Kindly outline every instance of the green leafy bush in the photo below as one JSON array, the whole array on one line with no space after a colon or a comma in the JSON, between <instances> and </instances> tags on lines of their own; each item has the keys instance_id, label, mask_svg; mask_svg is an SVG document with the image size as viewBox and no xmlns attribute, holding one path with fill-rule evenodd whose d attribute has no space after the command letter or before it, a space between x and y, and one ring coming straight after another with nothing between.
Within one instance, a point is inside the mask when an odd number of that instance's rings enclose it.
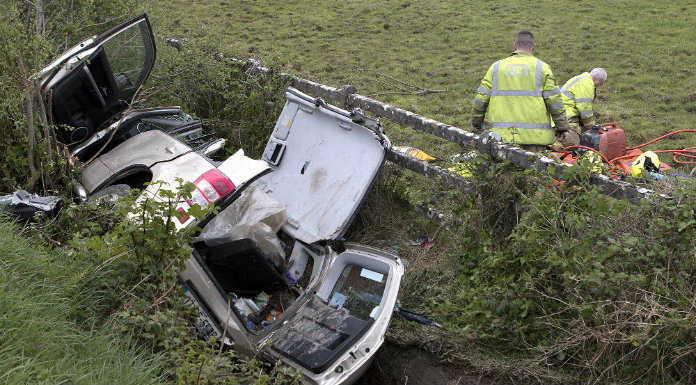
<instances>
[{"instance_id":1,"label":"green leafy bush","mask_svg":"<svg viewBox=\"0 0 696 385\"><path fill-rule=\"evenodd\" d=\"M99 227L87 228L70 241L78 259L90 261L91 268L82 275L82 291L86 290L103 293L103 300L92 308L82 308L81 318L92 316L110 323L114 329L124 335L129 335L142 346L162 357L165 363L165 374L178 384L216 384L293 382L295 374L288 370L237 357L234 352L224 349L218 341L203 342L198 340L193 324L198 311L184 304L183 288L178 281L178 273L184 269L184 263L191 255L190 244L199 227L188 227L177 230L174 222L185 215L201 220L216 208L195 205L186 211L178 211L178 203L191 198L195 185L179 180L173 191L163 182L151 183L144 194L137 190L115 202L94 202L106 206L120 220L111 230L105 232Z\"/></svg>"},{"instance_id":2,"label":"green leafy bush","mask_svg":"<svg viewBox=\"0 0 696 385\"><path fill-rule=\"evenodd\" d=\"M608 198L591 188L588 168L581 166L572 171L576 184L558 182L542 177L490 173L479 176L480 189L489 193L469 203L472 211L463 226L463 252L455 258L460 279L444 301L432 300L428 306L433 313L449 321L453 329L465 330L499 349L524 356L540 364L555 366L585 378L641 382L678 381L693 382L696 378L694 341L696 325L692 308L696 282L693 278L696 265L696 221L694 217L696 203L692 187L674 191L672 200L638 206Z\"/></svg>"},{"instance_id":3,"label":"green leafy bush","mask_svg":"<svg viewBox=\"0 0 696 385\"><path fill-rule=\"evenodd\" d=\"M184 44L180 51L168 46L160 47L158 62L151 77L149 94L146 101L150 105L180 105L188 112L203 120L208 130L217 132L218 136L228 140L228 155L242 147L249 156L259 158L285 102L284 90L289 84L289 78L280 75L276 67L272 66L266 75L256 75L247 69L243 63L228 52L221 52L211 37L207 38L193 38Z\"/></svg>"}]
</instances>

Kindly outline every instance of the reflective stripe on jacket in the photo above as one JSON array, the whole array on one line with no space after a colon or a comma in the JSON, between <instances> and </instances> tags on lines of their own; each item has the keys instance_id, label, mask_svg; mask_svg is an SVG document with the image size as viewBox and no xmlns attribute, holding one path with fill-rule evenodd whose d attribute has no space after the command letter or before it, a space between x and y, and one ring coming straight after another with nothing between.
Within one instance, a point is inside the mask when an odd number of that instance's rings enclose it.
<instances>
[{"instance_id":1,"label":"reflective stripe on jacket","mask_svg":"<svg viewBox=\"0 0 696 385\"><path fill-rule=\"evenodd\" d=\"M565 83L561 90L563 102L565 106L565 111L567 118L575 117L579 117L582 122L582 126L587 129L595 125L596 123L593 111L593 103L595 95L595 88L593 79L589 73L585 72L572 78Z\"/></svg>"},{"instance_id":2,"label":"reflective stripe on jacket","mask_svg":"<svg viewBox=\"0 0 696 385\"><path fill-rule=\"evenodd\" d=\"M549 115L553 118L557 130L567 129L567 121L565 117L565 109L556 83L550 68L547 64L530 54L516 52L512 56L496 62L490 67L482 81L473 103L472 122L475 126L480 126L487 112L490 129L501 134L504 142L521 144L544 145L551 144L556 140Z\"/></svg>"}]
</instances>

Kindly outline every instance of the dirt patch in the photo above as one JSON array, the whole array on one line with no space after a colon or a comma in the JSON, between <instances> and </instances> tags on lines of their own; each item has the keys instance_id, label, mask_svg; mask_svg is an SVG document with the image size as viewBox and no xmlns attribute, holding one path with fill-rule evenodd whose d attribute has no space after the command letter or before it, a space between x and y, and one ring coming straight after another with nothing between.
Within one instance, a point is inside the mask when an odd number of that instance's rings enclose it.
<instances>
[{"instance_id":1,"label":"dirt patch","mask_svg":"<svg viewBox=\"0 0 696 385\"><path fill-rule=\"evenodd\" d=\"M361 385L485 385L501 384L485 378L462 374L459 370L453 367L442 365L429 353L415 346L402 346L385 342L378 352L372 365L365 374L356 384Z\"/></svg>"}]
</instances>

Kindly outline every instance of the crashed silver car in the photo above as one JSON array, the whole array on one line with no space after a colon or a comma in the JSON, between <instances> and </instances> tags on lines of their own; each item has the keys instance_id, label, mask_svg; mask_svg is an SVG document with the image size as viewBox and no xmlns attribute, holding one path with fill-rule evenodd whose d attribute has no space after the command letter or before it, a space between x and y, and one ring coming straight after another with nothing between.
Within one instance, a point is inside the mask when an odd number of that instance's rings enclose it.
<instances>
[{"instance_id":1,"label":"crashed silver car","mask_svg":"<svg viewBox=\"0 0 696 385\"><path fill-rule=\"evenodd\" d=\"M199 222L192 218L181 218L179 227L198 225L203 229L180 276L188 302L200 310L197 326L202 338L216 338L244 354L259 355L273 362L280 361L299 370L310 384L346 384L356 381L367 368L382 342L394 308L404 268L398 256L369 247L340 241L381 170L390 145L377 120L337 108L290 88L286 93L287 101L260 160L250 159L241 150L221 163L208 157L225 143L205 133L200 122L192 119L179 108L132 110L126 109L149 74L155 59L155 44L147 17L143 15L99 36L87 39L50 64L39 74L44 89L51 89L55 122L63 126L59 133L62 141L70 146L73 155L86 164L81 179L83 196L122 193L132 188L146 186L146 182L161 181L173 184L177 176L196 185L192 200L180 203L182 211L195 204L220 206L220 211Z\"/></svg>"}]
</instances>

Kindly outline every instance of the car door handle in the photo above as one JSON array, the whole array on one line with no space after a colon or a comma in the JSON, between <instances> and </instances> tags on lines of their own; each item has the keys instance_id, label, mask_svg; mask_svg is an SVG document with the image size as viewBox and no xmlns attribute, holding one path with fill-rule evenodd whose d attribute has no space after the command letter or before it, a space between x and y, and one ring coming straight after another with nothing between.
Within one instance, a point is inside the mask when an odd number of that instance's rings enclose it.
<instances>
[{"instance_id":1,"label":"car door handle","mask_svg":"<svg viewBox=\"0 0 696 385\"><path fill-rule=\"evenodd\" d=\"M96 82L89 69L85 64L82 69L84 73L87 77L89 81L91 86L95 92L100 103L102 107L106 107L106 102L101 92L96 83Z\"/></svg>"}]
</instances>

